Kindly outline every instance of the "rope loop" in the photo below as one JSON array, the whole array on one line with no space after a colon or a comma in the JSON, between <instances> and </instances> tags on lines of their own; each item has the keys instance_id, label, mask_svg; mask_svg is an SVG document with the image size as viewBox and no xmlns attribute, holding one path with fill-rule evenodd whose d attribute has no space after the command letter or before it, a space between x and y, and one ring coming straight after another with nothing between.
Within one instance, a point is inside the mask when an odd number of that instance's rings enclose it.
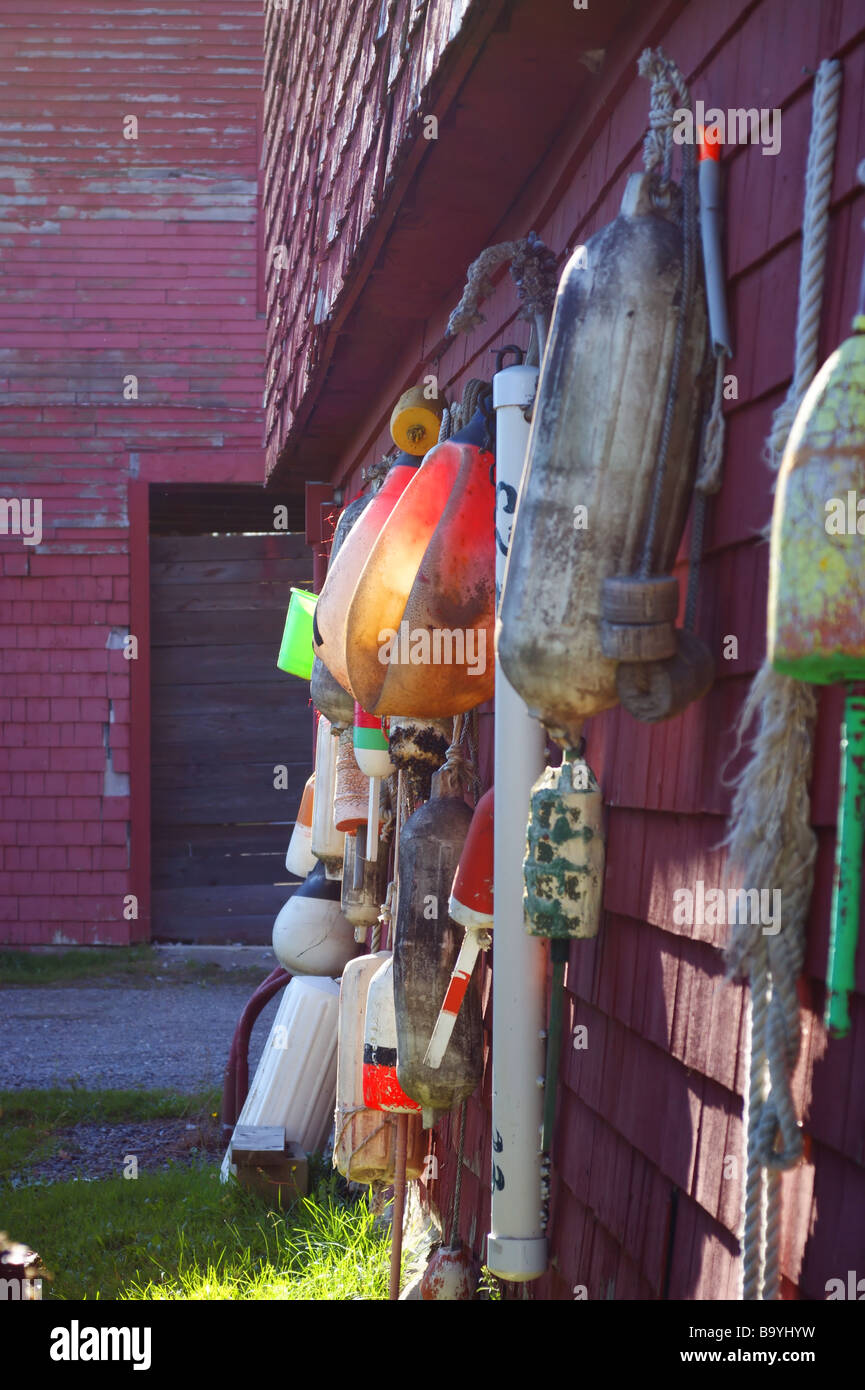
<instances>
[{"instance_id":1,"label":"rope loop","mask_svg":"<svg viewBox=\"0 0 865 1390\"><path fill-rule=\"evenodd\" d=\"M470 265L462 297L450 316L446 330L448 338L469 332L486 320L479 310L479 303L493 293L492 277L499 266L509 262L521 303L519 316L530 320L550 312L557 288L557 263L555 255L533 231L527 237L493 245L485 249Z\"/></svg>"}]
</instances>

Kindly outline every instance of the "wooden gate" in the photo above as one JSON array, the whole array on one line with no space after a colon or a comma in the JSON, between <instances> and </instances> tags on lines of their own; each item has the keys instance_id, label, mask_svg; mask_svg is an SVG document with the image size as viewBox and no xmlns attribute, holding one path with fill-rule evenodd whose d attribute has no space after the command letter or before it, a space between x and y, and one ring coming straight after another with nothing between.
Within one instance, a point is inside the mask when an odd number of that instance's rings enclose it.
<instances>
[{"instance_id":1,"label":"wooden gate","mask_svg":"<svg viewBox=\"0 0 865 1390\"><path fill-rule=\"evenodd\" d=\"M152 937L157 941L269 943L274 917L298 882L284 869L285 854L301 792L312 765L312 723L308 684L277 669L276 662L291 584L311 587L312 557L302 534L242 535L151 536L152 832Z\"/></svg>"}]
</instances>

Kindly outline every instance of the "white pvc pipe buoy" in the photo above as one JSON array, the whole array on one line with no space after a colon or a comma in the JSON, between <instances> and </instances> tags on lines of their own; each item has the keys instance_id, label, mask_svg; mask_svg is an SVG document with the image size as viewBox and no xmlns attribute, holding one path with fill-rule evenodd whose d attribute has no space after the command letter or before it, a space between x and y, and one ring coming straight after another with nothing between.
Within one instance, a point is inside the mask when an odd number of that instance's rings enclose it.
<instances>
[{"instance_id":1,"label":"white pvc pipe buoy","mask_svg":"<svg viewBox=\"0 0 865 1390\"><path fill-rule=\"evenodd\" d=\"M547 1267L547 1246L543 1231L541 1183L541 1136L544 1090L537 1082L545 1073L545 956L542 940L528 936L523 925L523 864L530 790L544 767L544 732L506 679L496 657L495 684L494 970L493 974L492 1129L493 1134L491 1227L487 1244L487 1265L497 1277L523 1282L541 1276ZM493 397L496 414L496 584L498 601L504 579L506 557L526 455L529 427L523 412L533 399L538 369L514 365L494 374Z\"/></svg>"}]
</instances>

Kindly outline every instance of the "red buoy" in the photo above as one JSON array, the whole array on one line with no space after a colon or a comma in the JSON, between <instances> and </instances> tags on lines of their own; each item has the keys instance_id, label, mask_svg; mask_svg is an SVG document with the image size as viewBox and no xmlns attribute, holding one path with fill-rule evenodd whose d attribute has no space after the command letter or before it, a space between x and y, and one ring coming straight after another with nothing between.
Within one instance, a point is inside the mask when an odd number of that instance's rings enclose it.
<instances>
[{"instance_id":1,"label":"red buoy","mask_svg":"<svg viewBox=\"0 0 865 1390\"><path fill-rule=\"evenodd\" d=\"M449 915L463 927L476 929L490 929L493 924L493 890L494 788L491 787L480 799L475 810L455 876L449 903Z\"/></svg>"}]
</instances>

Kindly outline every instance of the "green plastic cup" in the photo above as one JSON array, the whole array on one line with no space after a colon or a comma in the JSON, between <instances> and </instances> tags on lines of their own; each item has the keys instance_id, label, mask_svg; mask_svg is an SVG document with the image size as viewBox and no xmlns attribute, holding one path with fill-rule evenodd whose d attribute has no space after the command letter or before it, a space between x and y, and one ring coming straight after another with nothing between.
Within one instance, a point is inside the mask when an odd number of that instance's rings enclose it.
<instances>
[{"instance_id":1,"label":"green plastic cup","mask_svg":"<svg viewBox=\"0 0 865 1390\"><path fill-rule=\"evenodd\" d=\"M317 596L305 590L292 587L280 649L276 665L280 670L307 680L311 678L314 656L312 647L313 633L313 617Z\"/></svg>"}]
</instances>

